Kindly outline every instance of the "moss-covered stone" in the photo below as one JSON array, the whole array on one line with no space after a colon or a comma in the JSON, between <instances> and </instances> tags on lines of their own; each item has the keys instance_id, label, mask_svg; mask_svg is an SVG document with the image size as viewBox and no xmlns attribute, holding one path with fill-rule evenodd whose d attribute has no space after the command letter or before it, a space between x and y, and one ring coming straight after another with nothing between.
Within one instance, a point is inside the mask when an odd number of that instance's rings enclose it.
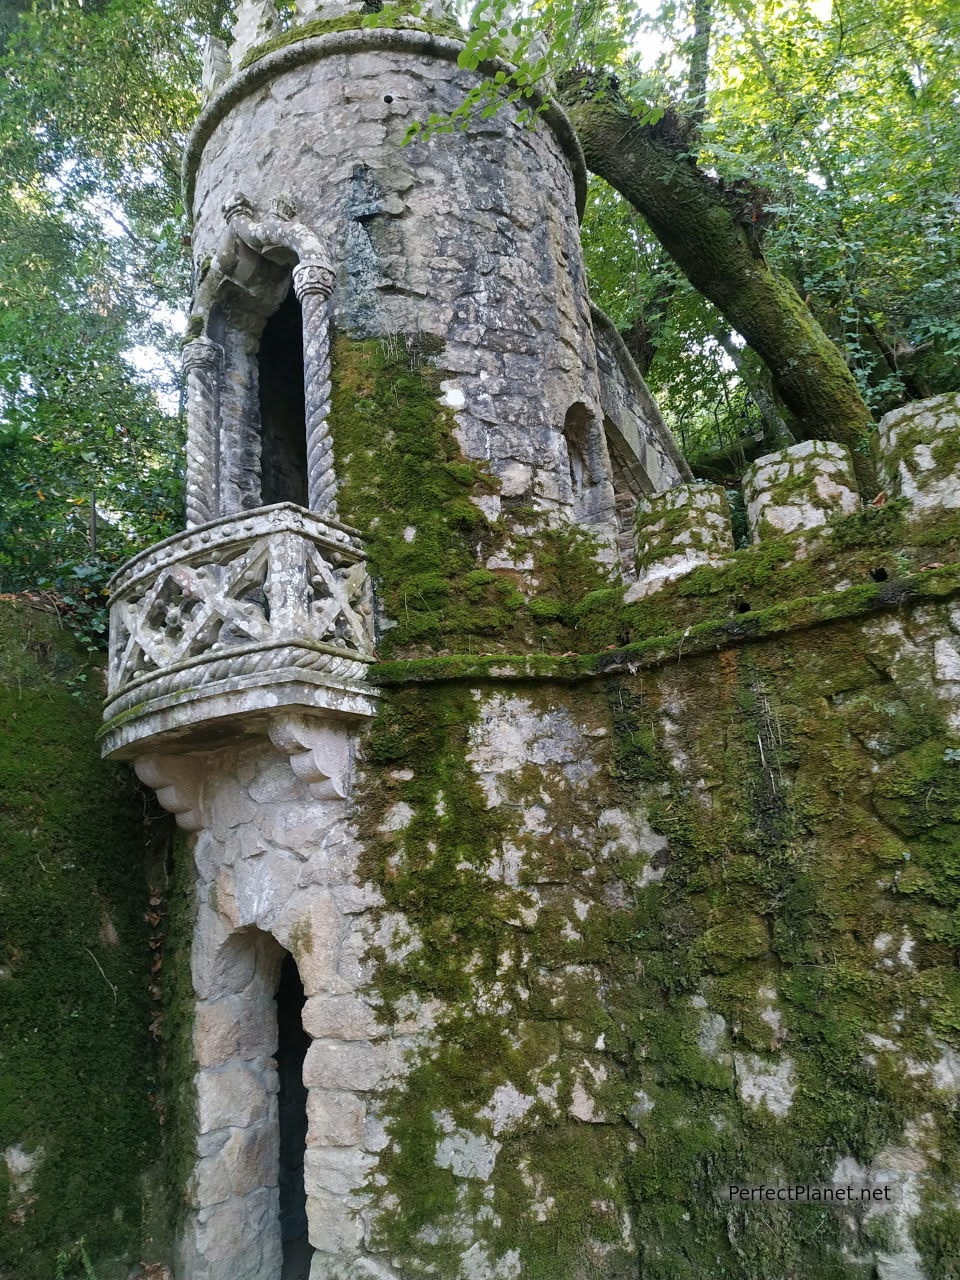
<instances>
[{"instance_id":1,"label":"moss-covered stone","mask_svg":"<svg viewBox=\"0 0 960 1280\"><path fill-rule=\"evenodd\" d=\"M490 522L474 499L496 492L495 482L479 464L464 457L456 443L454 412L443 404L442 342L427 335L396 335L386 340L354 340L339 334L334 344L331 426L337 459L339 508L344 517L363 530L380 603L388 624L381 637L380 650L389 656L431 652L507 652L511 646L567 650L572 646L576 609L586 592L606 584L591 538L576 529L550 529L536 512L513 512L509 521ZM528 561L535 568L523 577L526 594L519 589L516 571L487 569L486 562L499 549L513 562Z\"/></svg>"},{"instance_id":2,"label":"moss-covered stone","mask_svg":"<svg viewBox=\"0 0 960 1280\"><path fill-rule=\"evenodd\" d=\"M662 637L656 662L642 646L584 658L440 659L381 665L387 687L408 676L419 688L391 688L369 745L369 779L361 803L364 829L389 828L382 818L401 799L412 815L401 831L386 832L365 869L423 944L399 961L382 958L374 983L393 1012L411 995L439 1003L438 1026L407 1080L389 1096L382 1238L404 1275L454 1276L467 1238L488 1262L514 1257L524 1277L643 1276L666 1280L767 1280L784 1275L869 1280L879 1255L906 1247L889 1220L819 1210L727 1206L716 1193L727 1182L833 1181L842 1161L896 1169L898 1147L910 1142L924 1169L914 1240L930 1278L954 1280L952 1188L960 1155L949 1092L936 1085L943 1055L960 1047L960 989L955 966L960 898L960 766L924 669L892 661L869 621L890 584L874 583L778 606L742 620L720 652ZM538 717L557 739L562 719L577 727L592 763L587 786L550 764L526 765L492 792L472 766L487 723L529 724ZM493 1155L487 1180L457 1176L443 1152L469 1138ZM518 1124L495 1130L493 1099L504 1088L530 1101ZM958 589L954 569L932 569L910 580L909 599L928 582L936 600ZM615 593L599 591L590 603L609 620L622 618ZM609 822L632 824L640 843L595 836ZM877 516L881 541L899 536L895 513ZM947 617L925 610L923 628L933 637ZM589 676L578 688L539 680ZM517 860L512 878L503 873L508 849Z\"/></svg>"},{"instance_id":3,"label":"moss-covered stone","mask_svg":"<svg viewBox=\"0 0 960 1280\"><path fill-rule=\"evenodd\" d=\"M0 606L0 717L5 729L0 750L0 1017L4 1030L0 1062L0 1128L4 1146L15 1145L36 1158L29 1183L11 1187L1 1160L4 1229L0 1233L0 1270L21 1280L47 1280L55 1274L80 1275L85 1251L100 1278L126 1274L144 1242L142 1218L150 1171L160 1153L156 1061L151 1035L151 935L144 917L151 908L146 871L142 800L128 769L102 765L93 740L99 716L99 672L60 629L56 616L8 600Z\"/></svg>"},{"instance_id":4,"label":"moss-covered stone","mask_svg":"<svg viewBox=\"0 0 960 1280\"><path fill-rule=\"evenodd\" d=\"M451 19L439 18L428 12L422 15L418 4L386 4L377 12L365 12L361 9L333 18L319 18L297 24L251 49L244 57L240 65L241 70L253 64L272 52L304 40L334 32L366 28L423 30L436 34L462 40L465 34L460 26Z\"/></svg>"}]
</instances>

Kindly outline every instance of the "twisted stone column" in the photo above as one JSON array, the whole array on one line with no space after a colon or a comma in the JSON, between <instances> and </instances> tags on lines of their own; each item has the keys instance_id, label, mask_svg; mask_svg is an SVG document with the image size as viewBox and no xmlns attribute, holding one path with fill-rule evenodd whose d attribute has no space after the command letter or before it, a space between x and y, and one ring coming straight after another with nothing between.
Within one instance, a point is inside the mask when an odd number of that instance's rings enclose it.
<instances>
[{"instance_id":1,"label":"twisted stone column","mask_svg":"<svg viewBox=\"0 0 960 1280\"><path fill-rule=\"evenodd\" d=\"M303 261L293 270L293 287L302 307L303 325L305 404L307 455L308 505L316 514L336 517L335 480L332 440L328 423L331 395L330 368L330 325L328 301L334 282L333 272L324 262Z\"/></svg>"},{"instance_id":2,"label":"twisted stone column","mask_svg":"<svg viewBox=\"0 0 960 1280\"><path fill-rule=\"evenodd\" d=\"M217 499L219 463L219 406L221 373L223 365L223 349L210 339L198 337L183 348L182 361L186 380L187 436L186 523L189 528L216 518L219 514Z\"/></svg>"}]
</instances>

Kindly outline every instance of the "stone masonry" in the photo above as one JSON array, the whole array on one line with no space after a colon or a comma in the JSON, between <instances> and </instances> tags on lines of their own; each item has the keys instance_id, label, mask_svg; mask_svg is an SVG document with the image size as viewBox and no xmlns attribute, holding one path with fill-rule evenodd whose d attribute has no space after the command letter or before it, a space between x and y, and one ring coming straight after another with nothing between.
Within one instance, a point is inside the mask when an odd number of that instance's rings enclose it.
<instances>
[{"instance_id":1,"label":"stone masonry","mask_svg":"<svg viewBox=\"0 0 960 1280\"><path fill-rule=\"evenodd\" d=\"M900 594L840 579L815 583L795 618L755 545L736 552L724 490L693 481L623 344L588 298L577 224L586 172L571 126L552 103L530 128L512 110L403 146L410 126L454 109L479 78L456 64L463 43L415 18L404 28L340 28L361 13L349 2L297 13L291 30L265 0L243 0L236 48L207 56L208 101L188 144L186 176L198 277L185 360L188 411L187 531L137 557L115 577L104 754L130 760L193 841L193 948L191 1162L176 1280L315 1280L569 1280L672 1275L681 1250L704 1250L686 1274L704 1280L756 1228L744 1219L733 1231L702 1178L733 1174L736 1153L789 1150L798 1167L822 1146L834 1168L898 1180L909 1206L871 1243L859 1229L809 1245L779 1221L748 1246L793 1268L807 1246L870 1265L882 1280L923 1276L912 1230L960 1082L945 1000L940 834L955 758L960 623L939 563L924 563ZM459 533L477 516L518 536L519 558L498 560L474 531L454 593L435 569L411 580L437 616L496 584L502 610L536 594L535 531L549 529L588 583L574 615L600 653L452 653L446 630L426 655L389 654L391 619L378 616L372 530L350 527L332 427L336 337L400 349L415 334L429 339L454 442L433 466L465 488L480 472L484 491L449 506ZM758 460L743 484L753 541L796 533L793 569L813 555L804 538L860 511L847 453L835 445L811 441ZM302 1199L291 1210L279 988L292 963L302 986ZM748 624L729 624L729 587L718 588L720 614L658 653L690 572L733 576L737 556L756 577ZM944 497L934 476L952 438L936 402L908 426L887 420L904 496ZM854 1086L834 1089L806 1020L812 1007L837 1017L836 1057L885 1097L873 1146L857 1130L864 1108ZM838 853L834 768L851 797ZM905 1071L912 1084L901 1125L889 1094ZM864 949L844 894L849 887L873 937ZM545 625L571 605L537 600ZM398 430L387 411L370 428L386 438ZM821 1127L828 1095L845 1121ZM914 991L915 948L931 978ZM306 1238L283 1237L302 1208ZM902 779L919 778L920 817Z\"/></svg>"}]
</instances>

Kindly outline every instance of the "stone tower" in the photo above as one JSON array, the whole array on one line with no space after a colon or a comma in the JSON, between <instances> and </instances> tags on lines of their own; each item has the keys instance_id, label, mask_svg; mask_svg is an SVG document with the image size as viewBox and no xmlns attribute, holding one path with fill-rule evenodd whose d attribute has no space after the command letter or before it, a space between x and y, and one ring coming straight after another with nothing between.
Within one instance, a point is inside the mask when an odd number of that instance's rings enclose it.
<instances>
[{"instance_id":1,"label":"stone tower","mask_svg":"<svg viewBox=\"0 0 960 1280\"><path fill-rule=\"evenodd\" d=\"M510 107L464 131L403 146L409 126L455 108L479 77L458 68L459 32L450 21L393 16L388 26L348 4L299 13L286 28L269 0L243 1L231 50L212 44L206 61L207 101L188 144L184 181L193 218L196 285L183 363L187 394L186 531L136 557L114 578L105 755L128 759L195 840L197 915L192 956L195 1160L180 1248L179 1280L277 1280L283 1276L391 1276L366 1188L388 1139L383 1097L437 1019L436 1001L409 999L385 1021L370 984L372 955L403 954L404 925L360 869L366 834L354 811L355 746L377 711L378 686L367 677L377 642L405 659L473 648L543 647L568 570L599 587L633 568L632 515L638 501L690 475L618 336L588 298L577 227L586 181L580 148L561 110L548 102L534 127L522 127ZM411 482L405 495L388 497L393 458ZM364 535L377 543L370 583ZM514 638L495 639L506 618Z\"/></svg>"},{"instance_id":2,"label":"stone tower","mask_svg":"<svg viewBox=\"0 0 960 1280\"><path fill-rule=\"evenodd\" d=\"M338 4L305 13L243 0L233 47L208 50L208 99L188 145L186 172L197 280L184 361L188 409L187 530L132 559L113 580L104 754L129 760L187 832L193 921L188 1006L169 1013L189 1034L189 1068L172 1098L188 1168L176 1280L626 1280L763 1280L786 1273L904 1280L936 1275L955 1237L956 1101L960 1090L955 931L960 679L958 401L949 395L887 415L879 431L890 501L863 509L845 449L811 440L757 460L743 479L743 545L736 549L724 490L692 481L622 343L588 298L576 224L585 170L564 114L548 101L529 128L510 109L404 146L410 126L454 110L479 77L459 67L460 31L448 21ZM748 1212L717 1197L719 1185L875 1181L900 1190L882 1223L825 1211Z\"/></svg>"}]
</instances>

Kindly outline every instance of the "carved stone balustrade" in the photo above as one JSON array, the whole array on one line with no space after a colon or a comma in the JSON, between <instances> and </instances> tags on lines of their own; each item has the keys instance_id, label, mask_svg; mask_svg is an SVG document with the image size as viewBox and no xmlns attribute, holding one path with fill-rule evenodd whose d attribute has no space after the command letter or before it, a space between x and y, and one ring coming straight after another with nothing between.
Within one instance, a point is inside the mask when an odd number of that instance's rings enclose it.
<instances>
[{"instance_id":1,"label":"carved stone balustrade","mask_svg":"<svg viewBox=\"0 0 960 1280\"><path fill-rule=\"evenodd\" d=\"M215 520L159 543L128 562L112 579L108 692L101 735L104 756L137 758L158 749L164 752L206 750L246 732L270 734L281 716L353 718L373 715L376 694L364 679L373 655L371 591L359 535L347 526L286 502Z\"/></svg>"}]
</instances>

